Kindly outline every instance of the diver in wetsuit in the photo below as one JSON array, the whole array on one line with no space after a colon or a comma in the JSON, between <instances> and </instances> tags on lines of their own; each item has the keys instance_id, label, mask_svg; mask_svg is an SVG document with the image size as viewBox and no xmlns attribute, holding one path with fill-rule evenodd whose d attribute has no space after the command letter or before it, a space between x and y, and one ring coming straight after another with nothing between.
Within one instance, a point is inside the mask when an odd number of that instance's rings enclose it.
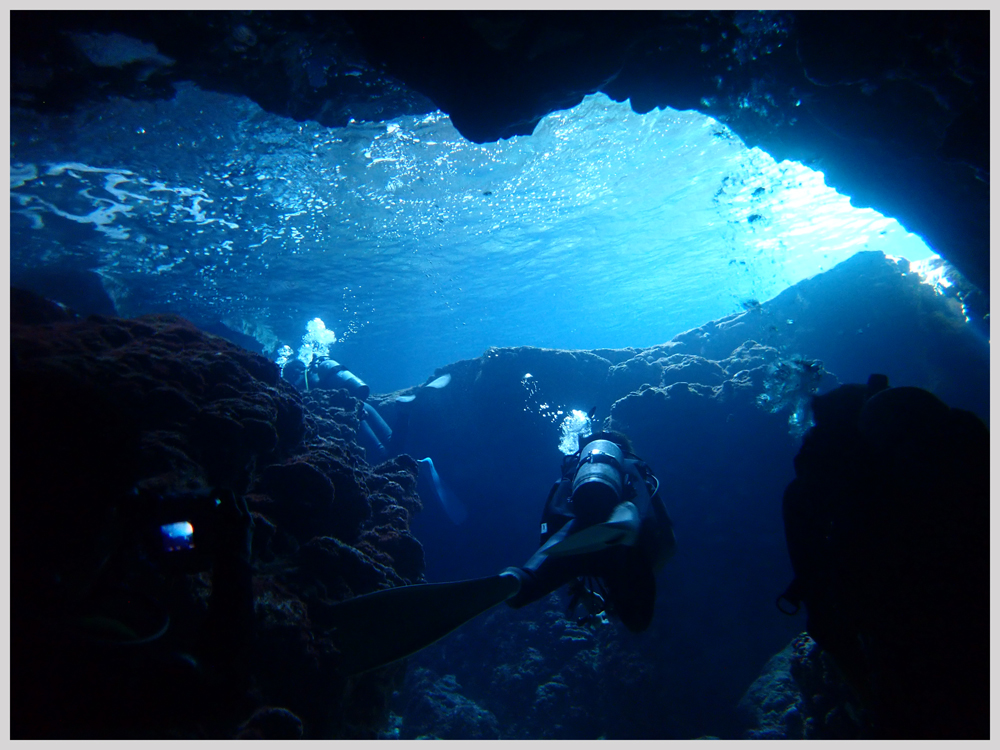
<instances>
[{"instance_id":1,"label":"diver in wetsuit","mask_svg":"<svg viewBox=\"0 0 1000 750\"><path fill-rule=\"evenodd\" d=\"M622 434L605 432L582 439L580 449L564 463L563 475L550 492L542 516L542 547L521 567L508 567L498 575L464 581L403 586L359 596L333 605L328 614L336 629L343 670L349 674L363 673L418 652L483 612L506 600L515 609L537 600L565 584L574 584L574 595L599 593L579 584L580 577L598 578L612 610L633 633L645 630L651 622L655 600L655 573L676 550L672 524L658 493L658 482L647 465L631 453L629 442Z\"/></svg>"},{"instance_id":2,"label":"diver in wetsuit","mask_svg":"<svg viewBox=\"0 0 1000 750\"><path fill-rule=\"evenodd\" d=\"M649 466L631 452L631 444L623 434L607 432L581 438L579 451L564 460L562 478L553 485L543 512L541 527L541 547L522 567L506 569L521 580L520 590L506 603L518 609L579 578L599 578L597 585L582 582L574 585L574 604L584 598L601 605L605 599L629 631L642 632L651 623L655 600L655 574L672 555L676 546L671 522L659 493L659 483Z\"/></svg>"},{"instance_id":3,"label":"diver in wetsuit","mask_svg":"<svg viewBox=\"0 0 1000 750\"><path fill-rule=\"evenodd\" d=\"M363 403L364 414L359 426L358 437L374 463L380 463L395 454L394 449L401 441L403 430L393 432L375 408L367 402L371 388L343 365L327 357L314 357L308 367L298 359L291 360L283 367L282 376L302 392L307 392L313 389L344 389Z\"/></svg>"}]
</instances>

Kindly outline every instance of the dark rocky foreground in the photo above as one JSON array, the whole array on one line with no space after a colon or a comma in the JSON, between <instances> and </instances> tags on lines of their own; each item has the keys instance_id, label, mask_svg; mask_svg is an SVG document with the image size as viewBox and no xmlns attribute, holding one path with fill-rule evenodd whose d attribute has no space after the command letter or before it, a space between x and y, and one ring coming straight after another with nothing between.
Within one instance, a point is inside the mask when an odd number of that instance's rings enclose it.
<instances>
[{"instance_id":1,"label":"dark rocky foreground","mask_svg":"<svg viewBox=\"0 0 1000 750\"><path fill-rule=\"evenodd\" d=\"M927 387L952 404L988 418L988 343L962 317L960 307L879 254L866 253L789 290L772 301L644 350L557 351L530 348L500 349L438 369L453 376L445 389L417 388L371 399L390 424L399 424L397 395L412 394L406 453L429 457L470 513L461 527L416 496L417 463L407 455L370 467L354 439L362 404L341 390L302 395L280 379L274 364L172 316L74 318L55 305L15 291L12 303L12 737L355 737L394 736L491 737L671 737L763 735L858 736L831 704L807 733L798 694L786 689L780 717L754 707L744 719L735 708L765 663L802 630L802 621L778 614L773 601L791 579L781 519L781 498L804 425L789 419L812 390L884 372L894 384ZM340 672L336 636L323 617L332 602L387 586L488 575L525 560L537 547L537 523L548 487L558 475L558 410L591 409L625 432L657 473L678 533L678 552L658 580L658 610L651 630L635 637L613 625L577 626L559 593L517 612L502 606L404 664L349 679ZM218 633L221 566L175 571L150 552L136 507L149 493L174 493L216 485L246 496L252 517L251 614ZM811 649L796 641L800 684L825 680ZM163 611L171 618L165 634L142 642L161 620ZM822 700L847 700L836 686L823 682Z\"/></svg>"},{"instance_id":2,"label":"dark rocky foreground","mask_svg":"<svg viewBox=\"0 0 1000 750\"><path fill-rule=\"evenodd\" d=\"M802 633L790 642L788 646L769 660L761 674L748 689L738 706L748 728L745 736L750 739L872 739L867 716L856 694L845 682L832 659L807 633Z\"/></svg>"},{"instance_id":3,"label":"dark rocky foreground","mask_svg":"<svg viewBox=\"0 0 1000 750\"><path fill-rule=\"evenodd\" d=\"M409 531L409 520L421 506L416 494L416 464L405 455L371 468L353 440L362 404L339 391L304 398L279 377L276 365L172 316L70 319L64 311L16 292L12 302L12 613L12 737L223 737L240 736L371 737L384 720L387 690L403 671L397 667L350 681L338 673L338 653L323 618L324 607L344 597L420 580L424 564L421 546ZM195 572L171 570L144 541L150 528L132 488L148 493L178 493L208 486L226 487L247 498L252 517L252 623L233 622L232 632L219 634L223 643L248 626L253 637L240 664L223 664L204 638L211 627L212 565ZM167 633L145 645L107 638L84 619L99 616L132 624L139 599L170 615ZM124 616L111 615L120 600L127 600Z\"/></svg>"},{"instance_id":4,"label":"dark rocky foreground","mask_svg":"<svg viewBox=\"0 0 1000 750\"><path fill-rule=\"evenodd\" d=\"M531 132L543 115L577 105L585 95L601 91L643 113L655 107L698 110L727 124L750 146L760 146L777 160L794 159L823 172L826 182L861 207L872 207L920 235L988 295L989 285L989 11L769 12L728 11L602 12L204 12L12 12L12 105L62 112L80 102L113 96L172 97L174 82L190 80L207 89L244 94L271 112L339 127L351 119L377 121L442 108L470 141L485 142Z\"/></svg>"}]
</instances>

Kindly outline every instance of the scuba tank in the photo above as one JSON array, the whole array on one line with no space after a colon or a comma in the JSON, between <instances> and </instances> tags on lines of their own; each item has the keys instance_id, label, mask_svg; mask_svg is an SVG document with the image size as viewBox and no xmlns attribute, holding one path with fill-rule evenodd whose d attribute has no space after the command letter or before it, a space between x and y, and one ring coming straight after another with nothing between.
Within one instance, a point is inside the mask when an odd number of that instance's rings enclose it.
<instances>
[{"instance_id":1,"label":"scuba tank","mask_svg":"<svg viewBox=\"0 0 1000 750\"><path fill-rule=\"evenodd\" d=\"M370 394L370 387L343 365L332 359L325 358L313 362L308 371L312 386L330 389L345 389L353 396L362 401L366 400Z\"/></svg>"}]
</instances>

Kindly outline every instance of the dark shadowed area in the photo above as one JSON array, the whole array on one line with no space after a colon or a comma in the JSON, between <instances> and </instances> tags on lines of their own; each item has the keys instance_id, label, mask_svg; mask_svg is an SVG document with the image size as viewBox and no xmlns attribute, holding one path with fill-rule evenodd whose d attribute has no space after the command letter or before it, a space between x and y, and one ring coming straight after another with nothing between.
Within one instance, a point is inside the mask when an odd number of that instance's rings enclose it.
<instances>
[{"instance_id":1,"label":"dark shadowed area","mask_svg":"<svg viewBox=\"0 0 1000 750\"><path fill-rule=\"evenodd\" d=\"M989 11L768 12L36 11L11 12L11 738L22 739L949 739L989 737ZM589 460L570 424L623 433L651 473L618 474L614 505L655 475L677 548L655 577L655 611L645 630L591 574L530 600L528 562L542 542L583 524L550 529L542 508L566 461L564 489ZM583 529L629 559L649 563L644 526L631 537L609 522ZM653 590L649 564L635 589ZM531 604L502 604L514 589Z\"/></svg>"}]
</instances>

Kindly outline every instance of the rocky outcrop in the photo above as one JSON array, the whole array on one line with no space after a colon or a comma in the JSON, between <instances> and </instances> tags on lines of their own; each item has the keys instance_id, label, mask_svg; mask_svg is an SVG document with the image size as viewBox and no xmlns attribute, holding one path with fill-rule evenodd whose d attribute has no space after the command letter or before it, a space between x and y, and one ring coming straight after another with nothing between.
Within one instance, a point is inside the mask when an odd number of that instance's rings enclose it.
<instances>
[{"instance_id":1,"label":"rocky outcrop","mask_svg":"<svg viewBox=\"0 0 1000 750\"><path fill-rule=\"evenodd\" d=\"M451 674L435 679L435 674L426 668L416 667L407 677L405 689L410 700L404 710L405 721L401 724L398 739L499 739L500 735L496 717L489 711L485 710L462 694L462 688Z\"/></svg>"},{"instance_id":2,"label":"rocky outcrop","mask_svg":"<svg viewBox=\"0 0 1000 750\"><path fill-rule=\"evenodd\" d=\"M370 737L381 727L396 667L349 681L340 672L336 638L323 616L332 603L361 593L421 580L424 550L410 532L411 517L422 507L416 493L417 464L405 455L373 468L353 440L361 403L341 392L303 397L281 379L273 362L199 330L177 316L155 315L129 320L95 316L82 320L55 306L16 292L12 314L12 524L16 529L11 552L13 669L12 733L16 736L129 737ZM219 667L204 641L217 561L194 570L174 570L156 545L158 508L203 487L225 487L246 498L253 520L251 568L253 644L243 665L233 673ZM144 645L131 645L142 632L110 644L92 632L95 617L110 627L141 627L144 607L170 625ZM90 621L73 615L82 606Z\"/></svg>"},{"instance_id":3,"label":"rocky outcrop","mask_svg":"<svg viewBox=\"0 0 1000 750\"><path fill-rule=\"evenodd\" d=\"M392 705L401 718L400 736L414 737L413 723L428 735L445 737L463 706L473 705L493 718L492 723L501 739L546 739L653 738L676 735L665 732L674 712L657 703L664 695L658 680L663 675L642 653L642 647L623 638L613 625L595 620L584 624L566 612L566 598L554 593L533 606L530 616L502 607L464 626L458 635L412 659L416 670L407 680ZM432 713L426 710L431 697L440 692L441 682L450 686L448 701L434 700L439 709ZM455 671L428 690L428 683L445 668Z\"/></svg>"},{"instance_id":4,"label":"rocky outcrop","mask_svg":"<svg viewBox=\"0 0 1000 750\"><path fill-rule=\"evenodd\" d=\"M802 633L771 659L740 701L738 709L747 721L746 739L872 739L870 722L857 695L843 680L829 656L806 633Z\"/></svg>"}]
</instances>

